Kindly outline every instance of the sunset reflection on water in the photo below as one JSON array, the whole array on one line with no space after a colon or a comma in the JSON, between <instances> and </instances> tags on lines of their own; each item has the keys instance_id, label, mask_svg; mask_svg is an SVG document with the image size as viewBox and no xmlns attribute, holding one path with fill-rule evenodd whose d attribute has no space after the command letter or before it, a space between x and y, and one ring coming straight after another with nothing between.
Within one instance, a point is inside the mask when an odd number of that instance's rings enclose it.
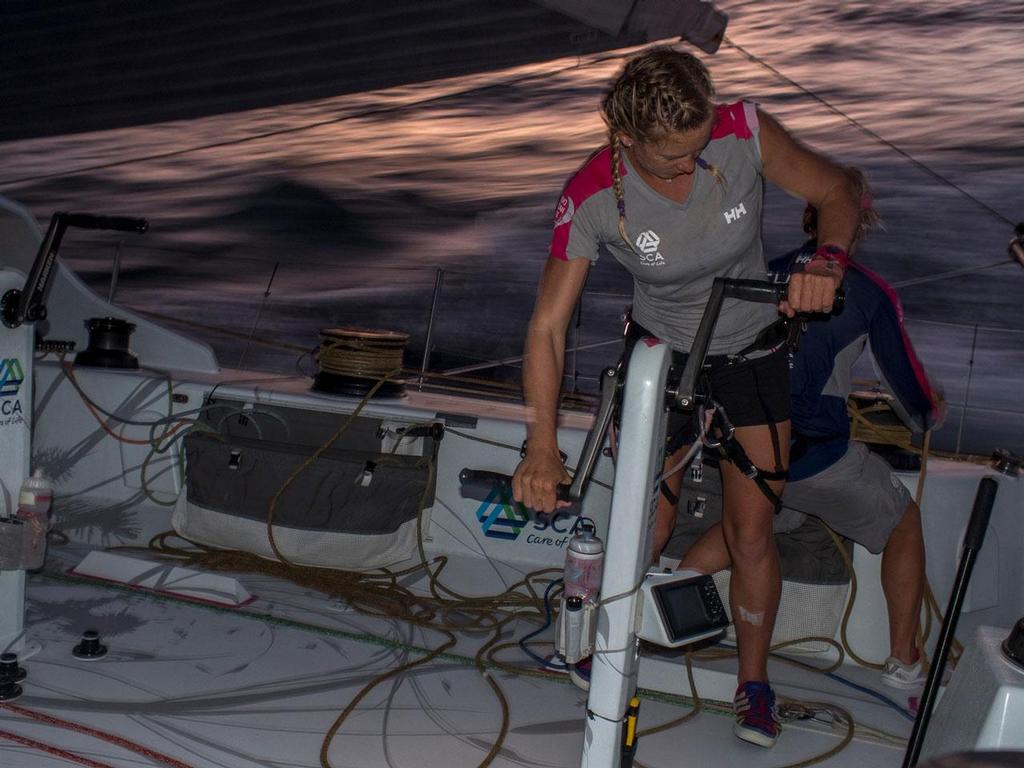
<instances>
[{"instance_id":1,"label":"sunset reflection on water","mask_svg":"<svg viewBox=\"0 0 1024 768\"><path fill-rule=\"evenodd\" d=\"M147 216L152 228L143 238L124 238L118 299L128 306L201 317L210 324L249 334L258 312L260 337L313 346L318 328L331 324L382 327L411 332L410 359L419 362L437 269L446 271L434 362L441 368L518 354L546 250L553 207L565 177L605 140L596 106L624 51L319 101L172 123L5 144L0 192L28 206L42 223L57 209ZM730 14L729 39L709 62L722 100L755 99L809 143L869 172L886 229L870 237L859 255L866 264L896 284L1003 258L1013 222L1024 219L1024 107L1019 100L1023 11L988 2L874 4L770 1L717 3ZM1024 370L1024 317L1018 308L1024 273L1010 264L953 280L908 285L902 292L912 337L953 401L964 391L973 324L1002 329L977 355L989 369L972 374L971 405L1000 409L994 420L1024 435L1024 415L1007 394L1021 385L1005 371ZM618 317L630 296L629 282L614 265L598 263L583 303L582 343L595 343L618 336ZM77 232L61 253L89 283L105 296L116 239ZM770 254L798 243L800 203L772 189L766 200L765 241ZM246 354L247 366L293 369L294 356L253 349ZM589 387L612 351L608 346L581 358L581 379ZM237 343L211 334L208 339L229 366L239 357ZM262 300L276 265L271 295Z\"/></svg>"}]
</instances>

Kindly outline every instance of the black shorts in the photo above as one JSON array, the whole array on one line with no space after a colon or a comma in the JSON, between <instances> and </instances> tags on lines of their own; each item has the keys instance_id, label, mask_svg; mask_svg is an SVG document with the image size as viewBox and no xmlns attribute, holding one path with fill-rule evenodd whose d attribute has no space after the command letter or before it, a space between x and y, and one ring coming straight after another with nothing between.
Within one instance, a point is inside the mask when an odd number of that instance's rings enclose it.
<instances>
[{"instance_id":1,"label":"black shorts","mask_svg":"<svg viewBox=\"0 0 1024 768\"><path fill-rule=\"evenodd\" d=\"M698 390L706 393L724 409L729 420L736 427L756 426L787 421L791 415L789 346L783 345L773 351L754 357L713 355L706 358ZM681 435L687 432L695 437L696 431L692 421L692 414L672 409L669 413L667 434L671 443L687 444L692 440L686 439L680 443ZM653 335L631 319L626 338L627 350L641 337ZM689 354L673 350L672 373L677 381L682 372Z\"/></svg>"},{"instance_id":2,"label":"black shorts","mask_svg":"<svg viewBox=\"0 0 1024 768\"><path fill-rule=\"evenodd\" d=\"M785 347L756 358L724 363L712 360L707 375L712 399L724 408L732 424L737 427L760 425L785 421L791 417L789 350Z\"/></svg>"}]
</instances>

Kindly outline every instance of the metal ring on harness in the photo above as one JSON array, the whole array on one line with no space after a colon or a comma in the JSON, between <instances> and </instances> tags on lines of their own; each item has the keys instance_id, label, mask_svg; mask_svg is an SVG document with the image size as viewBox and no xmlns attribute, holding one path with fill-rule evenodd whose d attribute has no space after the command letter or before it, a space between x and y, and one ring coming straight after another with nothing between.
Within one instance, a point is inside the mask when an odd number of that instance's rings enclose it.
<instances>
[{"instance_id":1,"label":"metal ring on harness","mask_svg":"<svg viewBox=\"0 0 1024 768\"><path fill-rule=\"evenodd\" d=\"M709 398L712 408L712 424L718 426L722 434L717 441L711 441L706 436L706 431L703 440L704 445L711 448L720 449L724 443L735 439L735 427L728 418L725 408L719 403Z\"/></svg>"}]
</instances>

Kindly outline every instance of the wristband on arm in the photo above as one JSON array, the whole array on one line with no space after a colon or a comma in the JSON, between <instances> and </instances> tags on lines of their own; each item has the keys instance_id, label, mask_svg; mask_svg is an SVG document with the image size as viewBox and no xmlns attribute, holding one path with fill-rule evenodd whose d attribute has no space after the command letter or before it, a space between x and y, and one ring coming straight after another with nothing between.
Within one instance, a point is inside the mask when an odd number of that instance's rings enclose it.
<instances>
[{"instance_id":1,"label":"wristband on arm","mask_svg":"<svg viewBox=\"0 0 1024 768\"><path fill-rule=\"evenodd\" d=\"M847 252L839 246L830 244L819 245L810 261L805 266L805 270L814 267L822 267L838 277L841 282L850 261Z\"/></svg>"}]
</instances>

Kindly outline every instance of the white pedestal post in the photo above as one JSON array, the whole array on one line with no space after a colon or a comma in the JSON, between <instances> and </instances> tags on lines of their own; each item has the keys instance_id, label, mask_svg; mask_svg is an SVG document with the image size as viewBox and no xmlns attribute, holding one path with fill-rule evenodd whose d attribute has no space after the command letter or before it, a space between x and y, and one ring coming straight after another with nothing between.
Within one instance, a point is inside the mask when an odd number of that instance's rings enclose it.
<instances>
[{"instance_id":1,"label":"white pedestal post","mask_svg":"<svg viewBox=\"0 0 1024 768\"><path fill-rule=\"evenodd\" d=\"M13 516L16 511L20 487L30 472L31 446L33 339L33 325L23 324L15 330L0 324L0 515ZM0 652L10 650L19 651L24 642L23 632L25 572L20 570L2 570L0 574ZM8 269L0 269L0 296L12 289L22 289L26 278L19 272Z\"/></svg>"},{"instance_id":2,"label":"white pedestal post","mask_svg":"<svg viewBox=\"0 0 1024 768\"><path fill-rule=\"evenodd\" d=\"M629 702L637 689L638 657L636 630L637 593L649 565L658 488L655 478L660 475L664 459L664 437L666 410L665 386L672 353L667 345L646 338L635 345L626 375L622 418L601 594L595 650L593 655L582 763L583 768L616 768L620 767L624 720Z\"/></svg>"}]
</instances>

